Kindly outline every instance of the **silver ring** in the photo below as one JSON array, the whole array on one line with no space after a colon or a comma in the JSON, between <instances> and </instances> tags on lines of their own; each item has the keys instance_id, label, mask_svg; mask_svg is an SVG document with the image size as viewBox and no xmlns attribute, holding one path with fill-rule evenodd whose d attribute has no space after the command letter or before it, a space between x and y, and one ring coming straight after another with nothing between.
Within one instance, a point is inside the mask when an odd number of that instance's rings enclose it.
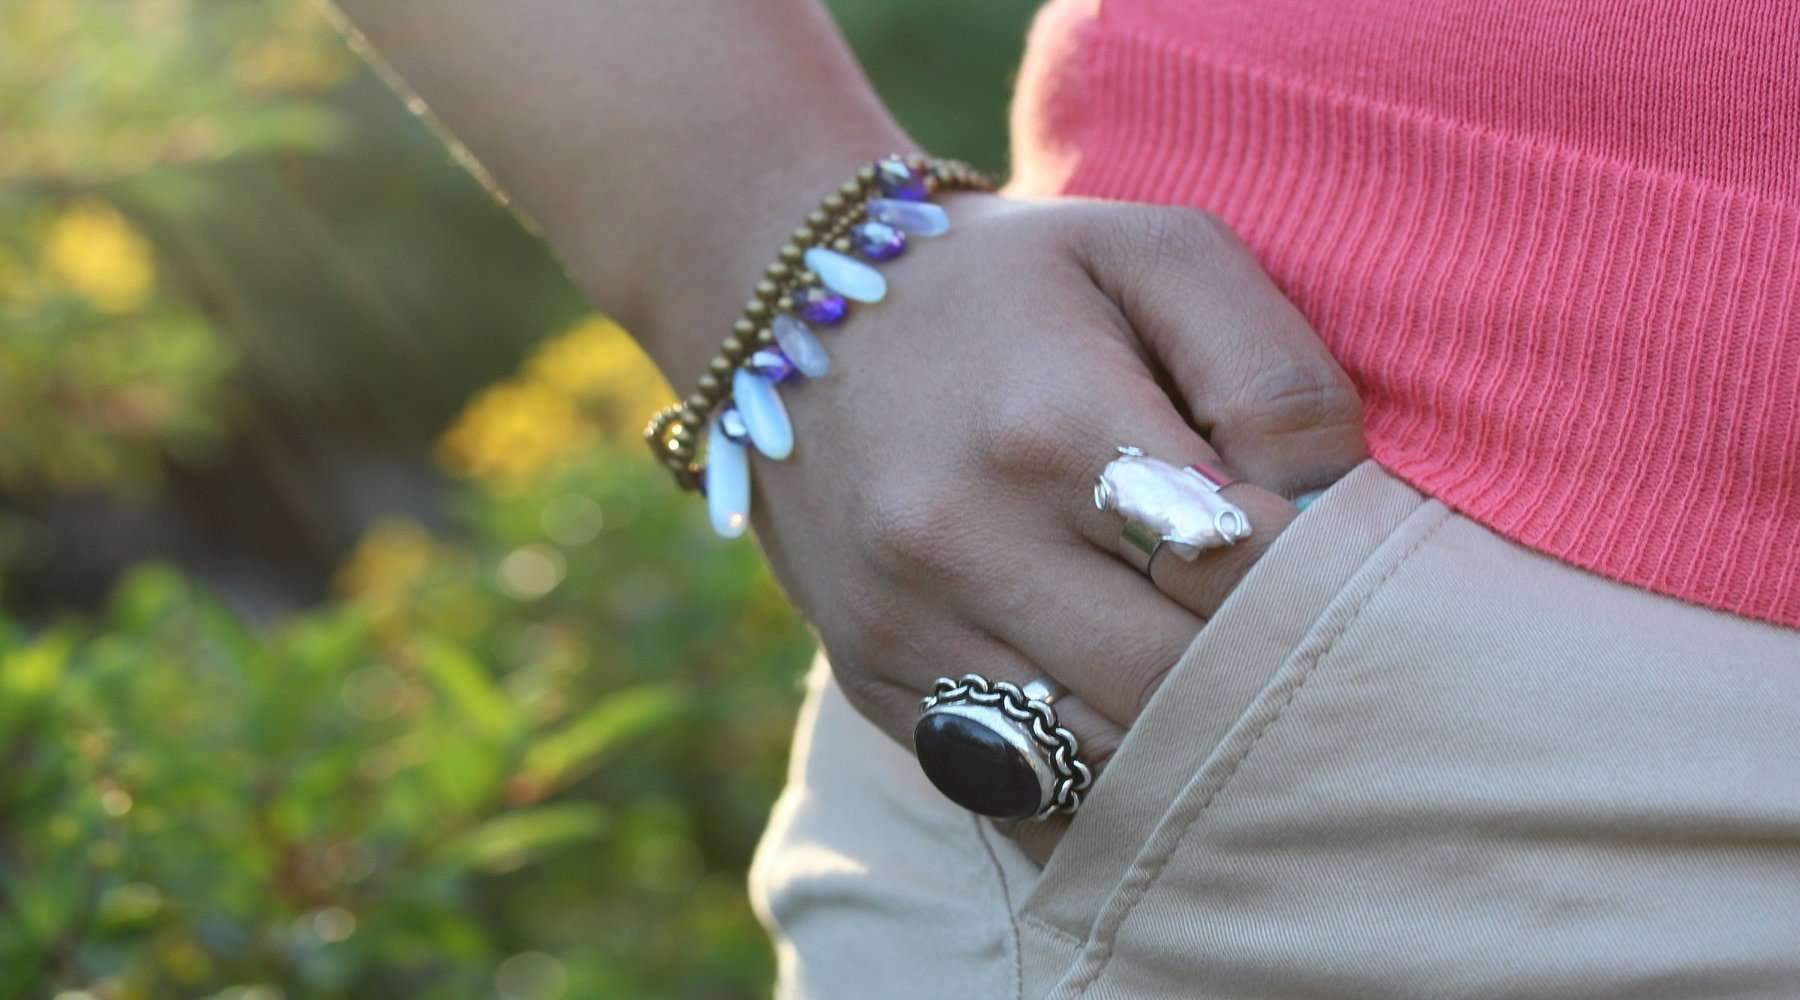
<instances>
[{"instance_id":1,"label":"silver ring","mask_svg":"<svg viewBox=\"0 0 1800 1000\"><path fill-rule=\"evenodd\" d=\"M1079 738L1059 723L1053 704L1066 690L1045 677L1020 685L971 673L958 679L938 678L930 695L922 699L914 734L915 750L922 769L935 786L952 801L976 813L1000 819L1043 819L1076 811L1092 782L1092 772L1080 758Z\"/></svg>"},{"instance_id":2,"label":"silver ring","mask_svg":"<svg viewBox=\"0 0 1800 1000\"><path fill-rule=\"evenodd\" d=\"M1147 578L1153 579L1152 572L1154 561L1164 543L1164 539L1152 529L1142 523L1127 519L1121 529L1118 551L1125 560Z\"/></svg>"},{"instance_id":3,"label":"silver ring","mask_svg":"<svg viewBox=\"0 0 1800 1000\"><path fill-rule=\"evenodd\" d=\"M1217 470L1198 464L1183 468L1149 456L1136 447L1119 446L1116 457L1106 465L1094 482L1093 501L1100 510L1120 513L1127 522L1118 548L1124 557L1146 574L1151 560L1160 548L1166 545L1184 560L1193 560L1201 550L1232 545L1249 536L1253 528L1246 512L1221 494L1232 481ZM1157 545L1145 544L1151 536L1159 540Z\"/></svg>"}]
</instances>

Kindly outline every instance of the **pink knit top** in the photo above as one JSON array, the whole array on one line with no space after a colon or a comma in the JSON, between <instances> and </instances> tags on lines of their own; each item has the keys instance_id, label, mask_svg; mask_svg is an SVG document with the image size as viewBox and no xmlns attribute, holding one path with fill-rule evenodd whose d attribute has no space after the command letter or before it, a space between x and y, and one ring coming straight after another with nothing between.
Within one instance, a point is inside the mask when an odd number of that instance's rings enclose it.
<instances>
[{"instance_id":1,"label":"pink knit top","mask_svg":"<svg viewBox=\"0 0 1800 1000\"><path fill-rule=\"evenodd\" d=\"M1203 206L1230 222L1314 325L1364 393L1372 457L1416 487L1521 544L1620 581L1729 612L1800 627L1800 1L1766 0L1100 0L1056 0L1035 26L1015 112L1015 190Z\"/></svg>"}]
</instances>

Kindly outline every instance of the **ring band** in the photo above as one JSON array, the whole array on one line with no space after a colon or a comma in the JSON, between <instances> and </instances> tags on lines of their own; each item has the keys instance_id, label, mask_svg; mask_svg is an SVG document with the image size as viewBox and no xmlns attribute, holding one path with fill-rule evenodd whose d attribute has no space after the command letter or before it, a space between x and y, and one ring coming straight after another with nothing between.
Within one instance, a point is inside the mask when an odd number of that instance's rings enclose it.
<instances>
[{"instance_id":1,"label":"ring band","mask_svg":"<svg viewBox=\"0 0 1800 1000\"><path fill-rule=\"evenodd\" d=\"M1206 463L1196 462L1191 464L1186 467L1199 476L1217 493L1240 481L1221 470Z\"/></svg>"},{"instance_id":2,"label":"ring band","mask_svg":"<svg viewBox=\"0 0 1800 1000\"><path fill-rule=\"evenodd\" d=\"M1020 685L971 673L957 679L941 677L920 704L920 715L914 730L914 748L922 770L944 796L975 813L1004 820L1045 819L1058 814L1074 814L1092 782L1092 772L1081 759L1078 738L1059 723L1053 704L1066 690L1044 677Z\"/></svg>"},{"instance_id":3,"label":"ring band","mask_svg":"<svg viewBox=\"0 0 1800 1000\"><path fill-rule=\"evenodd\" d=\"M1139 522L1127 519L1121 530L1118 548L1120 555L1131 565L1147 578L1152 577L1152 565L1163 544L1163 539L1147 526Z\"/></svg>"},{"instance_id":4,"label":"ring band","mask_svg":"<svg viewBox=\"0 0 1800 1000\"><path fill-rule=\"evenodd\" d=\"M1117 546L1124 559L1147 575L1155 555L1166 544L1182 559L1192 561L1202 550L1230 546L1251 534L1252 526L1245 511L1220 494L1236 480L1221 470L1200 462L1181 468L1147 455L1139 448L1122 445L1094 481L1093 499L1097 508L1122 515L1126 523Z\"/></svg>"}]
</instances>

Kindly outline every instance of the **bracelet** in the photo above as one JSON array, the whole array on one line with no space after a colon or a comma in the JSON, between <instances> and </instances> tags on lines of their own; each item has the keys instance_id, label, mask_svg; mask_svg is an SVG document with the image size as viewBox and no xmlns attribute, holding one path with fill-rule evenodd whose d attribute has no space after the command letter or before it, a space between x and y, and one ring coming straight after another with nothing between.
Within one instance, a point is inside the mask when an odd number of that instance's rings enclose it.
<instances>
[{"instance_id":1,"label":"bracelet","mask_svg":"<svg viewBox=\"0 0 1800 1000\"><path fill-rule=\"evenodd\" d=\"M715 532L727 538L741 535L748 527L750 488L747 444L770 459L783 460L793 452L793 431L776 386L797 376L816 379L829 371L829 359L813 328L837 326L847 318L850 302L876 303L886 296L886 279L866 262L888 261L905 251L909 236L938 236L948 231L948 214L928 200L943 190L992 190L992 182L964 162L914 156L891 156L864 167L821 201L779 251L690 396L655 413L643 436L654 454L672 472L679 487L704 493ZM701 426L707 425L706 465L695 460Z\"/></svg>"}]
</instances>

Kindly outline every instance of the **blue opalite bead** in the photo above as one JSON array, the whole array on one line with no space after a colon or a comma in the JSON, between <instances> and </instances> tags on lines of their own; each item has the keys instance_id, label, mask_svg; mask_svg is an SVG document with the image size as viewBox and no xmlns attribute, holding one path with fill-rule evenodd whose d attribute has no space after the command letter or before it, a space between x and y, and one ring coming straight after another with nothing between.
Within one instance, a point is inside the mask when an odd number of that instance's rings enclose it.
<instances>
[{"instance_id":1,"label":"blue opalite bead","mask_svg":"<svg viewBox=\"0 0 1800 1000\"><path fill-rule=\"evenodd\" d=\"M778 314L770 324L775 339L782 352L802 374L809 378L820 378L829 372L829 357L819 340L801 321L787 314Z\"/></svg>"},{"instance_id":2,"label":"blue opalite bead","mask_svg":"<svg viewBox=\"0 0 1800 1000\"><path fill-rule=\"evenodd\" d=\"M746 363L747 368L775 383L781 383L794 375L796 366L780 347L759 349L753 353Z\"/></svg>"},{"instance_id":3,"label":"blue opalite bead","mask_svg":"<svg viewBox=\"0 0 1800 1000\"><path fill-rule=\"evenodd\" d=\"M793 428L775 384L767 378L747 369L740 368L733 376L733 398L746 426L751 442L760 453L773 460L783 460L791 455L794 444Z\"/></svg>"},{"instance_id":4,"label":"blue opalite bead","mask_svg":"<svg viewBox=\"0 0 1800 1000\"><path fill-rule=\"evenodd\" d=\"M816 286L808 286L791 293L797 315L807 323L820 326L831 326L842 322L848 311L847 302L843 297L827 289Z\"/></svg>"},{"instance_id":5,"label":"blue opalite bead","mask_svg":"<svg viewBox=\"0 0 1800 1000\"><path fill-rule=\"evenodd\" d=\"M894 226L879 221L869 220L856 225L851 232L851 240L854 247L863 257L873 261L884 261L896 257L906 249L906 240L904 234Z\"/></svg>"},{"instance_id":6,"label":"blue opalite bead","mask_svg":"<svg viewBox=\"0 0 1800 1000\"><path fill-rule=\"evenodd\" d=\"M718 418L718 424L721 431L732 441L738 443L748 442L748 430L741 415L734 406L728 406L720 414Z\"/></svg>"},{"instance_id":7,"label":"blue opalite bead","mask_svg":"<svg viewBox=\"0 0 1800 1000\"><path fill-rule=\"evenodd\" d=\"M924 201L927 193L924 179L898 157L887 157L876 164L877 180L882 191L890 198L916 202Z\"/></svg>"},{"instance_id":8,"label":"blue opalite bead","mask_svg":"<svg viewBox=\"0 0 1800 1000\"><path fill-rule=\"evenodd\" d=\"M871 220L891 225L906 233L919 236L937 236L949 231L948 213L940 206L927 202L914 202L886 199L872 199L866 203L868 216Z\"/></svg>"},{"instance_id":9,"label":"blue opalite bead","mask_svg":"<svg viewBox=\"0 0 1800 1000\"><path fill-rule=\"evenodd\" d=\"M744 445L732 439L725 426L723 413L709 427L704 490L710 521L715 533L725 538L734 538L742 535L747 528L750 509L750 475L747 452Z\"/></svg>"},{"instance_id":10,"label":"blue opalite bead","mask_svg":"<svg viewBox=\"0 0 1800 1000\"><path fill-rule=\"evenodd\" d=\"M886 281L879 271L853 258L822 247L814 247L807 250L803 257L804 265L817 275L827 288L849 299L866 303L879 302L886 294Z\"/></svg>"}]
</instances>

